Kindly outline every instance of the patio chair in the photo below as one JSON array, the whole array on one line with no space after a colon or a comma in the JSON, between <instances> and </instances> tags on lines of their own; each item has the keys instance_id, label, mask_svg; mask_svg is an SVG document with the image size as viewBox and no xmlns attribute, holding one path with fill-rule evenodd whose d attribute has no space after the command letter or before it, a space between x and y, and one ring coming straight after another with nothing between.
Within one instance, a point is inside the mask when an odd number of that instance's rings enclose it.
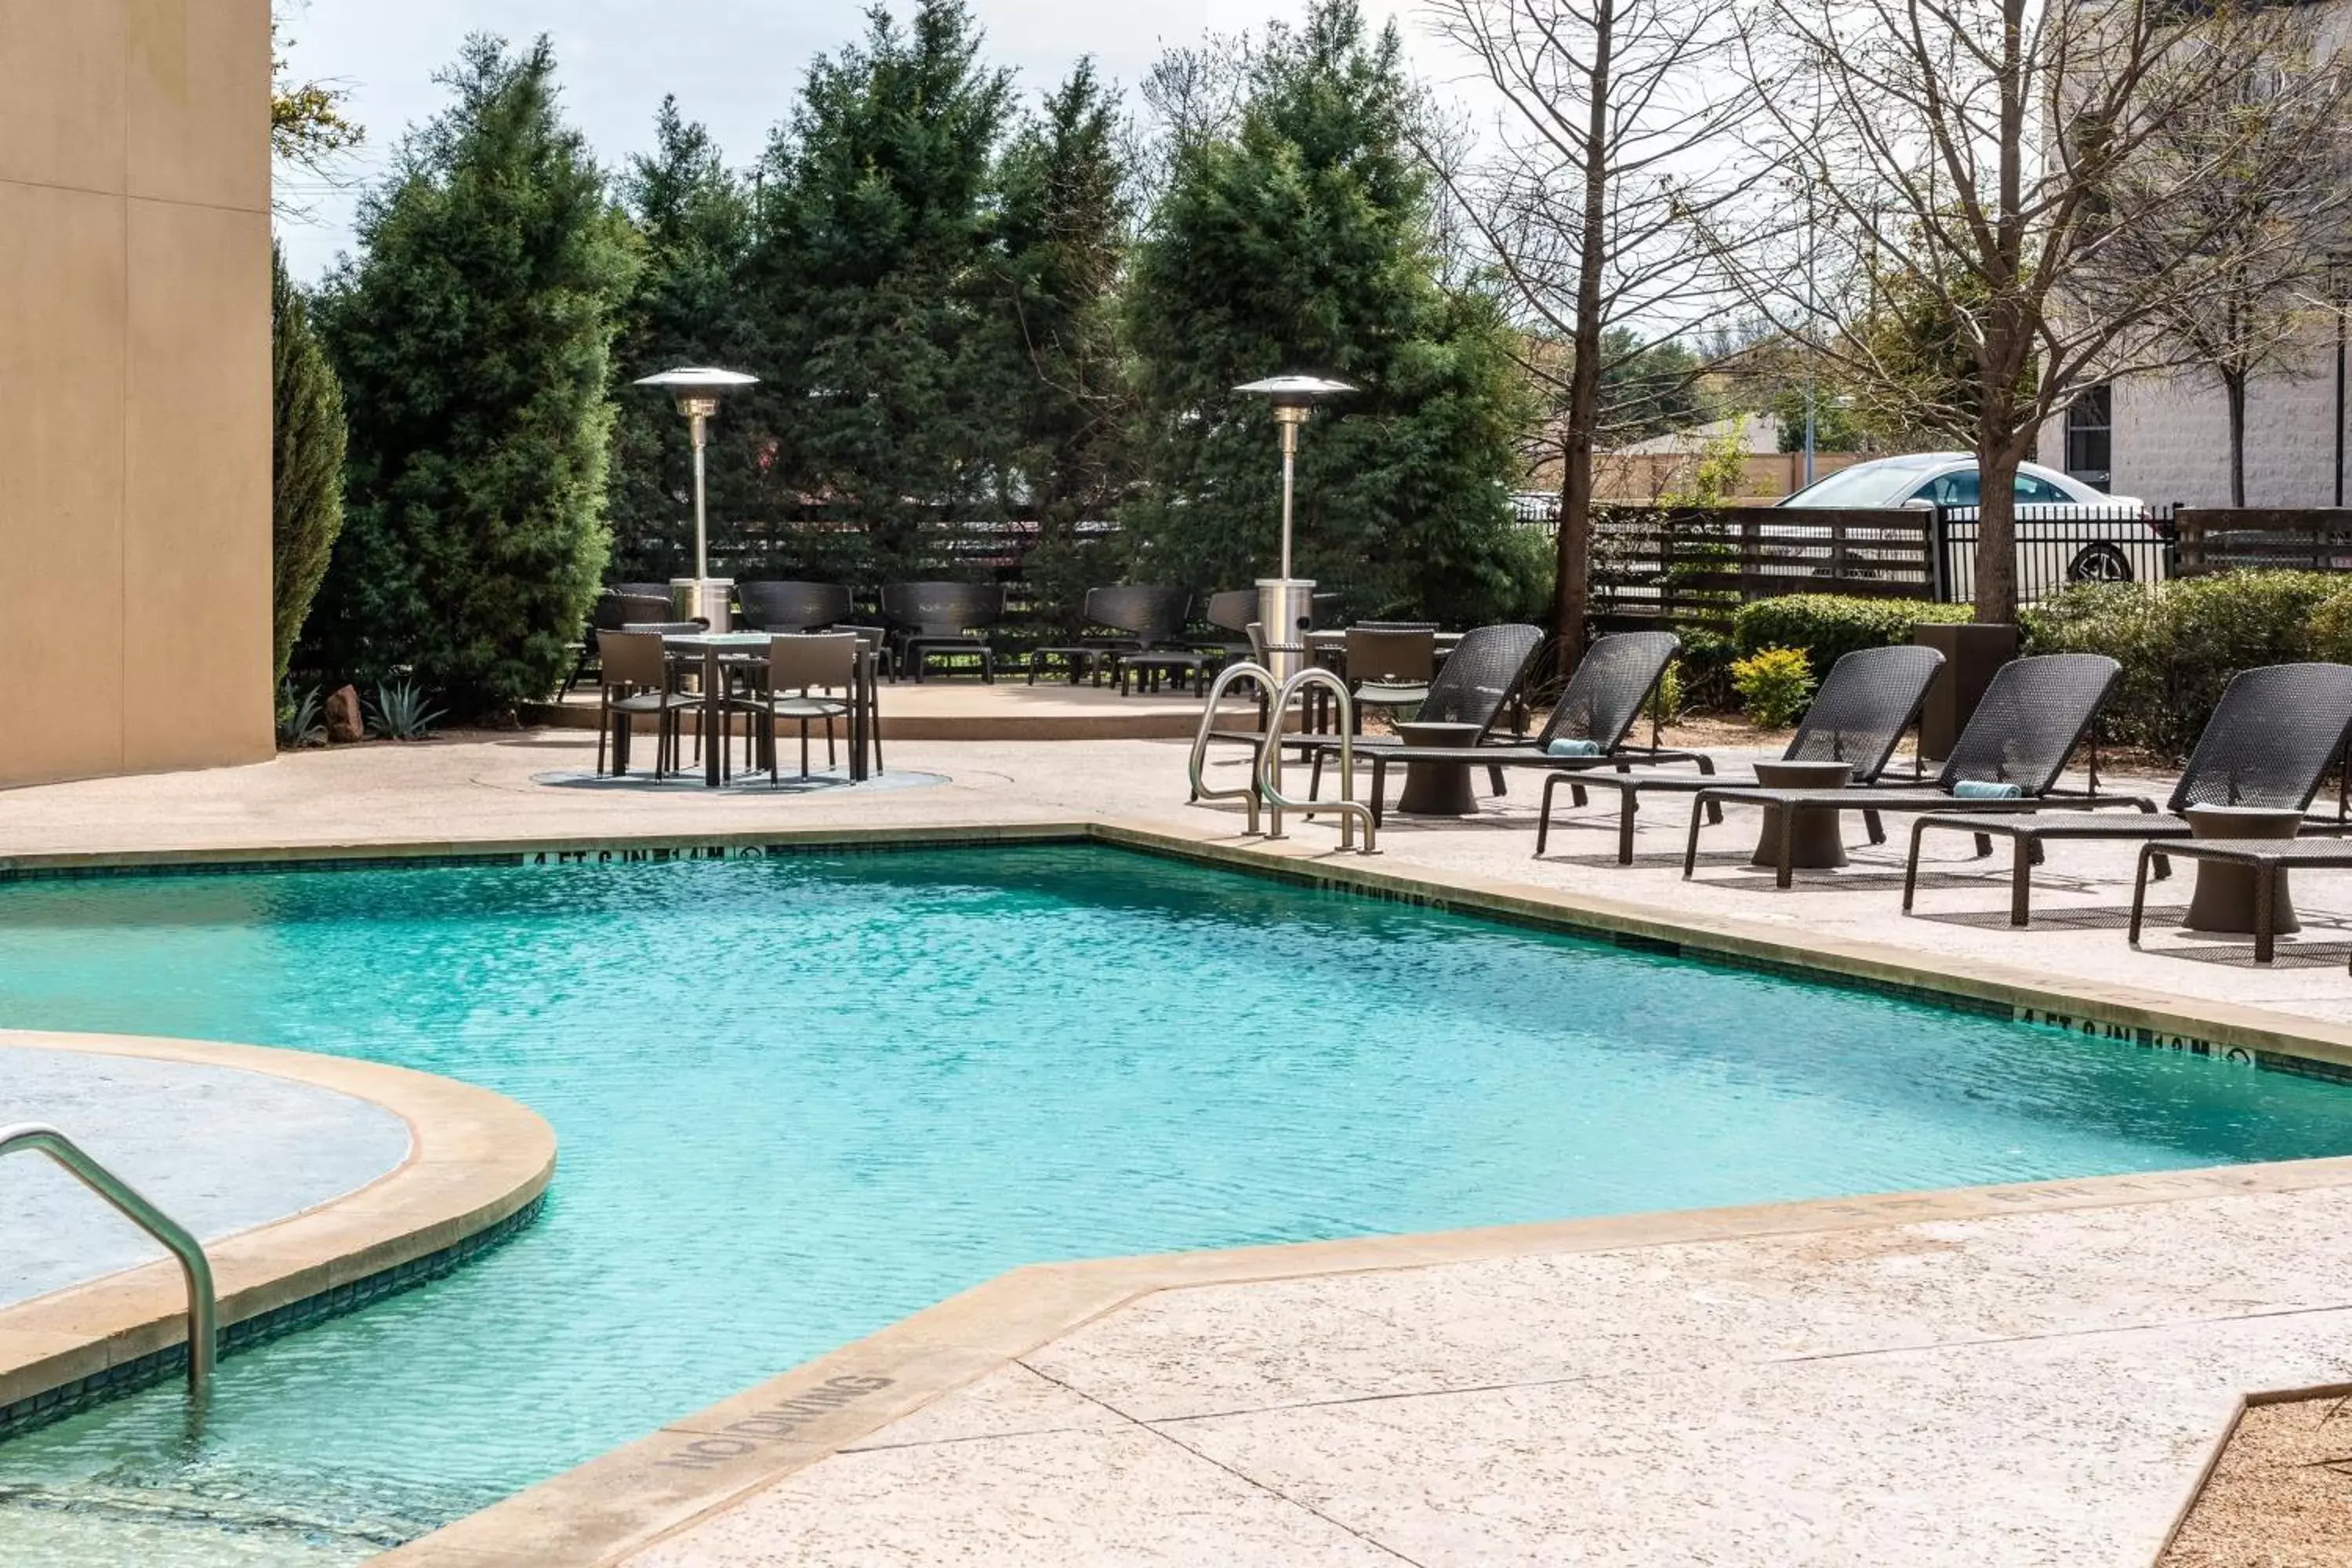
<instances>
[{"instance_id":1,"label":"patio chair","mask_svg":"<svg viewBox=\"0 0 2352 1568\"><path fill-rule=\"evenodd\" d=\"M791 634L813 632L847 619L852 612L851 589L835 584L795 581L764 581L740 584L736 589L746 629Z\"/></svg>"},{"instance_id":2,"label":"patio chair","mask_svg":"<svg viewBox=\"0 0 2352 1568\"><path fill-rule=\"evenodd\" d=\"M1359 723L1367 706L1388 711L1423 705L1429 697L1436 670L1434 626L1401 626L1362 623L1346 629L1345 676L1354 700L1353 710Z\"/></svg>"},{"instance_id":3,"label":"patio chair","mask_svg":"<svg viewBox=\"0 0 2352 1568\"><path fill-rule=\"evenodd\" d=\"M882 614L894 631L896 658L892 679L907 671L920 684L929 658L936 656L976 658L985 682L994 681L994 654L983 633L1003 617L1005 595L1002 585L949 582L887 584L880 594Z\"/></svg>"},{"instance_id":4,"label":"patio chair","mask_svg":"<svg viewBox=\"0 0 2352 1568\"><path fill-rule=\"evenodd\" d=\"M1906 645L1854 650L1833 664L1780 760L1791 762L1848 762L1853 765L1853 783L1865 786L1878 783L1904 733L1917 721L1943 656L1930 647ZM1564 785L1615 789L1620 797L1617 863L1632 865L1638 798L1644 791L1685 793L1760 782L1668 775L1623 775L1585 773L1556 774L1545 782L1534 854L1545 854L1557 791ZM1877 812L1864 812L1873 843L1885 840Z\"/></svg>"},{"instance_id":5,"label":"patio chair","mask_svg":"<svg viewBox=\"0 0 2352 1568\"><path fill-rule=\"evenodd\" d=\"M633 627L608 629L600 635L600 701L597 773L604 773L607 739L612 747L612 773L616 776L626 774L634 721L639 714L651 714L656 721L656 778L676 769L681 715L689 710L700 714L701 699L680 690L660 630Z\"/></svg>"},{"instance_id":6,"label":"patio chair","mask_svg":"<svg viewBox=\"0 0 2352 1568\"><path fill-rule=\"evenodd\" d=\"M559 688L559 702L564 699L596 661L599 632L619 629L632 621L653 621L669 614L669 602L666 596L631 595L608 588L601 592L592 609L589 625L578 647L574 664Z\"/></svg>"},{"instance_id":7,"label":"patio chair","mask_svg":"<svg viewBox=\"0 0 2352 1568\"><path fill-rule=\"evenodd\" d=\"M1924 835L1930 830L1964 830L1978 835L1979 855L1989 852L1988 837L2005 837L2012 841L2011 924L2029 925L2032 866L2043 862L2043 843L2054 840L2175 840L2192 836L2185 812L2194 805L2235 805L2307 811L2331 763L2343 753L2352 731L2352 666L2305 662L2242 670L2230 680L2161 812L2129 817L2089 812L2057 812L1990 822L1969 816L1929 815L1915 821L1906 870L1903 910L1912 912ZM2169 876L2165 852L2158 847L2152 857L2157 878ZM2345 786L2339 783L2337 825L2347 816Z\"/></svg>"},{"instance_id":8,"label":"patio chair","mask_svg":"<svg viewBox=\"0 0 2352 1568\"><path fill-rule=\"evenodd\" d=\"M1034 649L1031 656L1027 680L1034 686L1040 665L1048 658L1061 660L1073 685L1083 676L1095 684L1106 674L1115 672L1118 658L1124 653L1146 651L1181 635L1190 604L1190 591L1174 587L1131 585L1090 588L1086 594L1081 615L1085 626L1102 629L1110 635L1081 635L1076 642Z\"/></svg>"},{"instance_id":9,"label":"patio chair","mask_svg":"<svg viewBox=\"0 0 2352 1568\"><path fill-rule=\"evenodd\" d=\"M1387 767L1415 763L1462 763L1486 767L1500 794L1506 767L1539 767L1559 770L1609 768L1622 771L1637 765L1687 762L1711 775L1714 763L1702 753L1652 746L1628 746L1625 739L1680 644L1671 632L1633 632L1602 636L1589 647L1541 730L1528 744L1450 746L1364 745L1356 753L1374 770L1369 802L1376 826L1382 820L1382 792ZM1318 766L1309 792L1319 784L1320 760L1337 747L1337 738L1308 737L1301 745L1314 748Z\"/></svg>"},{"instance_id":10,"label":"patio chair","mask_svg":"<svg viewBox=\"0 0 2352 1568\"><path fill-rule=\"evenodd\" d=\"M838 765L834 721L851 717L860 637L852 630L829 633L771 635L765 662L754 665L752 689L749 696L730 699L729 709L749 712L759 755L764 758L772 782L777 780L776 731L779 720L799 724L802 778L809 776L811 725L824 722L827 742L828 766Z\"/></svg>"},{"instance_id":11,"label":"patio chair","mask_svg":"<svg viewBox=\"0 0 2352 1568\"><path fill-rule=\"evenodd\" d=\"M1934 784L1927 789L1874 787L1837 790L1776 789L1737 785L1704 789L1695 796L1683 875L1695 875L1699 832L1712 806L1728 803L1778 807L1776 886L1791 886L1791 856L1799 811L1964 812L2002 813L2032 810L2052 800L2084 807L2129 806L2153 812L2154 803L2142 797L2104 795L2098 788L2095 753L2086 793L2062 792L2055 787L2069 760L2083 742L2121 670L2116 660L2100 655L2062 654L2020 658L1997 671Z\"/></svg>"}]
</instances>

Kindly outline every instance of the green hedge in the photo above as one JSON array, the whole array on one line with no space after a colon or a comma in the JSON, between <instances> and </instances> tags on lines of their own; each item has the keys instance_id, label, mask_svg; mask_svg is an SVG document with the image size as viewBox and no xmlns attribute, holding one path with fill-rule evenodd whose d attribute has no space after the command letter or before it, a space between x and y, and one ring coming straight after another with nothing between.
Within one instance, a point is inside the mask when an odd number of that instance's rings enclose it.
<instances>
[{"instance_id":1,"label":"green hedge","mask_svg":"<svg viewBox=\"0 0 2352 1568\"><path fill-rule=\"evenodd\" d=\"M1915 622L1956 623L1970 619L1970 606L1930 601L1864 598L1829 595L1797 595L1758 601L1742 606L1735 616L1733 640L1739 656L1751 656L1765 647L1789 647L1805 650L1813 671L1823 676L1841 656L1862 648L1908 644Z\"/></svg>"},{"instance_id":2,"label":"green hedge","mask_svg":"<svg viewBox=\"0 0 2352 1568\"><path fill-rule=\"evenodd\" d=\"M2317 658L2352 663L2352 586L2344 576L2302 572L2248 572L2153 584L2081 584L2021 614L2029 653L2096 652L2118 658L2124 669L2103 718L2105 735L2177 761L2185 757L2231 676L2246 668Z\"/></svg>"}]
</instances>

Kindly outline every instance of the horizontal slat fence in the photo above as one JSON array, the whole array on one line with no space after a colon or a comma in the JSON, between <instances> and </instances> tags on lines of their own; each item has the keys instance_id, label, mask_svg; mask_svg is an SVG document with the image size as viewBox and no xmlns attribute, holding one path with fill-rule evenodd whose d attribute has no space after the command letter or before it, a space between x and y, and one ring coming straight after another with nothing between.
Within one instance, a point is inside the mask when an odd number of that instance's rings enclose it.
<instances>
[{"instance_id":1,"label":"horizontal slat fence","mask_svg":"<svg viewBox=\"0 0 2352 1568\"><path fill-rule=\"evenodd\" d=\"M2299 570L2352 573L2352 510L2217 509L2181 507L2172 517L2178 535L2178 573L2186 577L2241 570Z\"/></svg>"},{"instance_id":2,"label":"horizontal slat fence","mask_svg":"<svg viewBox=\"0 0 2352 1568\"><path fill-rule=\"evenodd\" d=\"M1594 509L1592 575L1595 616L1612 629L1665 625L1728 632L1734 613L1743 603L1790 594L1832 593L1871 597L1934 597L1930 519L1916 510L1605 506Z\"/></svg>"}]
</instances>

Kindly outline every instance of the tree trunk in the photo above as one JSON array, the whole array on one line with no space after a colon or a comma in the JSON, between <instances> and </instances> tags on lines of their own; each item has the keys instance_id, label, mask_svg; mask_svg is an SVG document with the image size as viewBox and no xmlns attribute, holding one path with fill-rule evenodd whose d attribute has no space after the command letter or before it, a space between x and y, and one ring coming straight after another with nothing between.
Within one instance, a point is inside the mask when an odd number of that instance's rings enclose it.
<instances>
[{"instance_id":1,"label":"tree trunk","mask_svg":"<svg viewBox=\"0 0 2352 1568\"><path fill-rule=\"evenodd\" d=\"M1555 615L1560 673L1572 673L1587 645L1591 592L1592 465L1603 332L1602 271L1607 229L1609 114L1613 43L1613 0L1599 0L1592 16L1593 56L1587 83L1590 93L1572 359L1563 447L1563 470L1556 563Z\"/></svg>"},{"instance_id":2,"label":"tree trunk","mask_svg":"<svg viewBox=\"0 0 2352 1568\"><path fill-rule=\"evenodd\" d=\"M2224 368L2220 373L2223 384L2228 412L2231 505L2242 509L2247 505L2245 485L2245 437L2247 376L2245 373Z\"/></svg>"},{"instance_id":3,"label":"tree trunk","mask_svg":"<svg viewBox=\"0 0 2352 1568\"><path fill-rule=\"evenodd\" d=\"M1979 529L1974 564L1974 619L1978 624L2008 625L2016 622L2018 585L2016 577L2015 479L2025 443L2021 438L2000 443L1981 442L1978 454L1979 479Z\"/></svg>"}]
</instances>

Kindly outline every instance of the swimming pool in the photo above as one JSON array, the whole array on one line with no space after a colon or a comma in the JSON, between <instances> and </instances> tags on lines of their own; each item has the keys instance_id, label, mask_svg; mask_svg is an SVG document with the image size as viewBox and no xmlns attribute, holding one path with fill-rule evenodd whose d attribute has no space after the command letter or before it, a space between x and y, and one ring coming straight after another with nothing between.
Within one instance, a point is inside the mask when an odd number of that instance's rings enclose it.
<instances>
[{"instance_id":1,"label":"swimming pool","mask_svg":"<svg viewBox=\"0 0 2352 1568\"><path fill-rule=\"evenodd\" d=\"M459 1515L1014 1265L1043 1259L1350 1236L1640 1210L2321 1155L2352 1151L2352 1091L2330 1084L1092 846L1024 846L608 866L449 867L43 881L0 887L0 1025L206 1037L343 1053L446 1073L507 1093L551 1120L562 1148L541 1221L446 1279L224 1362L205 1431L188 1434L176 1389L155 1388L0 1445L0 1557L40 1562L278 1564L348 1562Z\"/></svg>"}]
</instances>

